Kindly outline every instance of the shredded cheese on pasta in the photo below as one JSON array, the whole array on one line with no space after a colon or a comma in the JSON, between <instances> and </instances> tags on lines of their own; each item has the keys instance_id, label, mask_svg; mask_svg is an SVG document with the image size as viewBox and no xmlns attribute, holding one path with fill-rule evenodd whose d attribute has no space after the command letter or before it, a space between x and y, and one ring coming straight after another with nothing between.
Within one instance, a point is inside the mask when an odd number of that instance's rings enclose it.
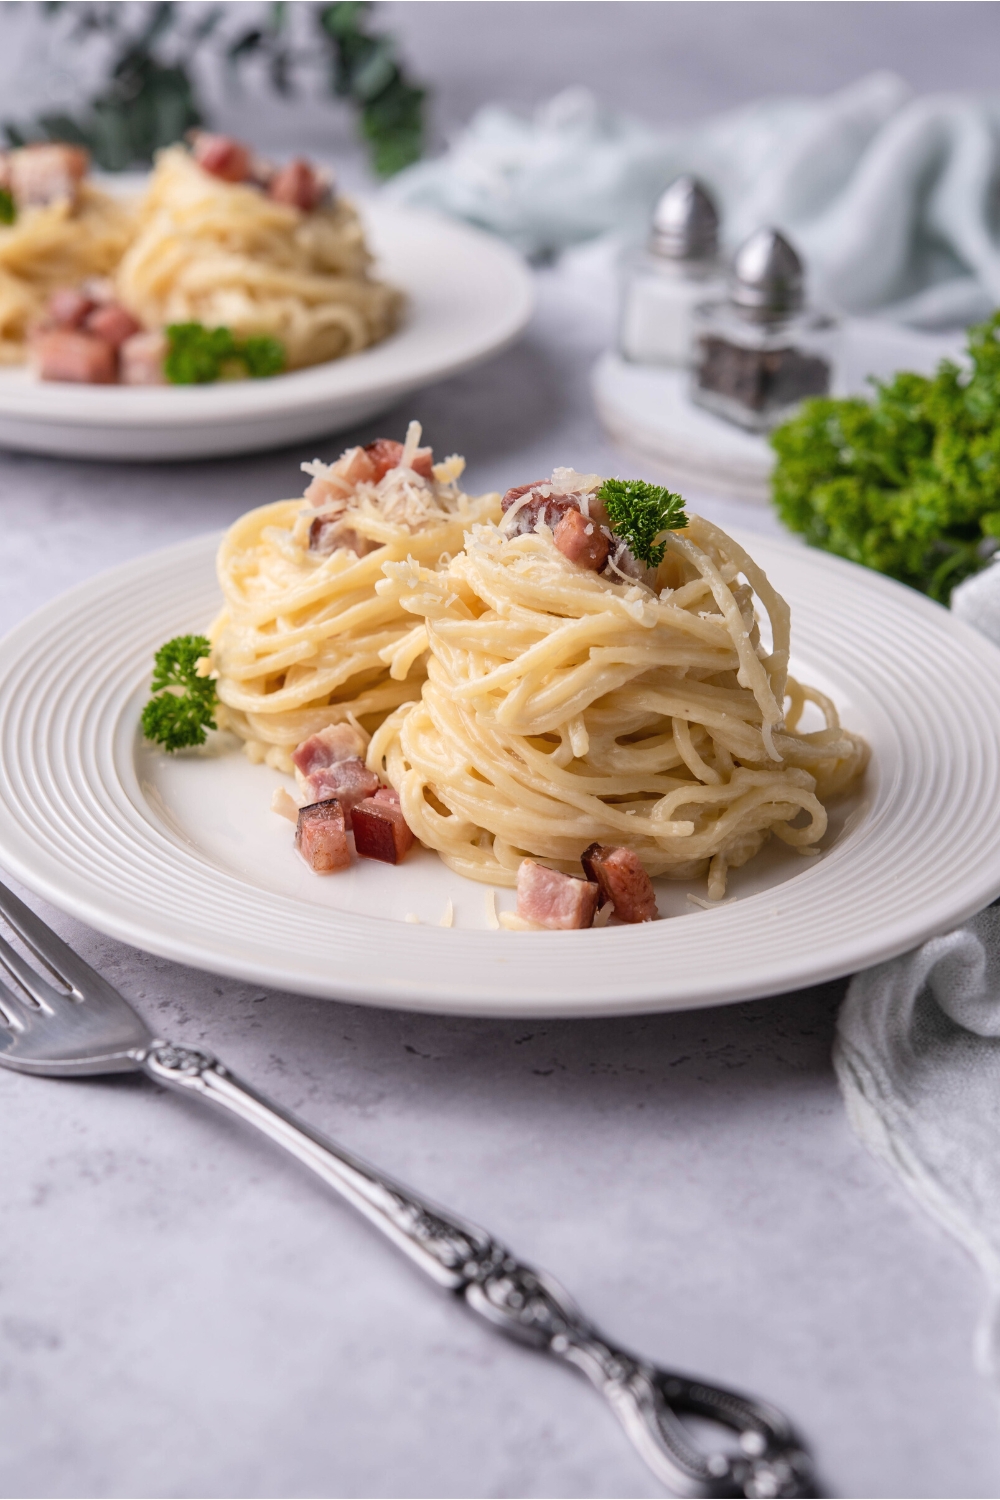
<instances>
[{"instance_id":1,"label":"shredded cheese on pasta","mask_svg":"<svg viewBox=\"0 0 1000 1500\"><path fill-rule=\"evenodd\" d=\"M361 721L366 730L378 724L389 711L418 697L425 673L427 631L394 597L376 592L386 563L397 565L407 577L428 575L461 550L466 530L500 514L500 498L495 492L473 499L458 488L459 460L450 460L452 479L429 481L400 464L376 483L341 484L337 469L350 466L351 449L337 465L302 465L328 496L320 506L289 499L248 512L231 527L220 547L217 566L226 607L211 629L213 671L217 674L220 725L240 735L251 758L291 772L290 752L304 739L332 723ZM325 555L309 549L312 527L325 521L336 526L343 543ZM403 455L412 459L419 443L420 425L413 422L408 435L415 439Z\"/></svg>"},{"instance_id":2,"label":"shredded cheese on pasta","mask_svg":"<svg viewBox=\"0 0 1000 1500\"><path fill-rule=\"evenodd\" d=\"M864 740L840 727L835 708L820 692L788 679L789 610L752 558L719 528L694 516L684 532L667 534L667 551L652 588L627 577L603 576L564 559L546 526L512 538L494 524L473 525L463 550L442 570L386 556L375 594L383 604L421 622L430 657L422 692L394 710L372 736L367 763L396 787L408 826L456 872L494 886L512 886L525 856L578 875L582 850L593 841L633 848L650 874L686 878L707 875L710 900L724 897L727 871L749 860L772 834L799 849L813 846L827 828L824 800L858 778L868 758ZM797 730L806 701L821 708L827 727L807 734ZM755 598L769 617L773 646L764 650L755 613Z\"/></svg>"}]
</instances>

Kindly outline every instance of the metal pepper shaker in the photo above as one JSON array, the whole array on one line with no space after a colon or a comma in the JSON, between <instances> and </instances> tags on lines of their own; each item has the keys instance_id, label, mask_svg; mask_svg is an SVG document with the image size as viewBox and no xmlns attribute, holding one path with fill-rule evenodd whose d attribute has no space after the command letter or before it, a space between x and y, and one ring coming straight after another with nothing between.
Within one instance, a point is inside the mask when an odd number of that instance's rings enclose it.
<instances>
[{"instance_id":1,"label":"metal pepper shaker","mask_svg":"<svg viewBox=\"0 0 1000 1500\"><path fill-rule=\"evenodd\" d=\"M695 178L686 174L676 179L658 199L653 215L647 244L623 259L618 343L620 356L631 362L677 367L691 365L693 351L691 313L697 304L725 293L724 271L718 256L718 213L708 190Z\"/></svg>"},{"instance_id":2,"label":"metal pepper shaker","mask_svg":"<svg viewBox=\"0 0 1000 1500\"><path fill-rule=\"evenodd\" d=\"M806 306L804 267L795 249L777 229L766 227L753 232L734 257L727 298L698 306L693 315L696 349L692 400L741 426L756 431L766 431L784 421L805 397L827 394L832 379L837 329L835 319Z\"/></svg>"}]
</instances>

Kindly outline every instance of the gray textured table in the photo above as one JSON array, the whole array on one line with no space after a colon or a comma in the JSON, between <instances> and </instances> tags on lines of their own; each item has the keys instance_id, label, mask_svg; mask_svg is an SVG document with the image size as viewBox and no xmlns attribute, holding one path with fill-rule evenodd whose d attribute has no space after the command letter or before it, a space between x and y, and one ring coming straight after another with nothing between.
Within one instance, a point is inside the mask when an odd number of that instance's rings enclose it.
<instances>
[{"instance_id":1,"label":"gray textured table","mask_svg":"<svg viewBox=\"0 0 1000 1500\"><path fill-rule=\"evenodd\" d=\"M650 1355L773 1398L791 1412L815 1445L828 1494L995 1496L1000 1485L1000 1452L992 1394L972 1370L971 1331L981 1292L973 1268L855 1143L845 1121L828 1059L839 984L711 1012L616 1021L504 1023L395 1014L303 999L206 976L122 947L35 903L169 1037L207 1045L287 1105L402 1177L485 1224L562 1279L597 1320ZM303 1174L238 1129L136 1081L57 1084L0 1073L0 1492L7 1495L363 1495L632 1496L658 1493L611 1419L582 1382L491 1335L422 1283L389 1248ZM82 578L149 549L225 524L249 506L297 491L299 452L210 464L115 468L0 455L0 630ZM438 451L465 451L472 486L506 485L567 461L582 469L637 472L605 445L588 407L586 372L603 339L602 312L555 273L542 272L537 320L525 342L483 370L444 385L354 436L363 441L418 414ZM414 36L448 38L441 10L469 29L468 7L392 7ZM770 516L701 500L721 522L771 527ZM874 55L886 16L938 9L870 6ZM848 54L849 72L887 58ZM606 7L538 7L580 16ZM995 26L997 6L982 6L982 29ZM689 30L695 6L673 7Z\"/></svg>"}]
</instances>

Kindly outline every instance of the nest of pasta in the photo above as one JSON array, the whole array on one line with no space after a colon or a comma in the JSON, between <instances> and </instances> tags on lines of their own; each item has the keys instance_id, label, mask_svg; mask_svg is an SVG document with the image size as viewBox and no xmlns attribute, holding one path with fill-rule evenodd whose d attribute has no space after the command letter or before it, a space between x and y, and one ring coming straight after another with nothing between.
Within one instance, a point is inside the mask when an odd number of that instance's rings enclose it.
<instances>
[{"instance_id":1,"label":"nest of pasta","mask_svg":"<svg viewBox=\"0 0 1000 1500\"><path fill-rule=\"evenodd\" d=\"M398 790L406 822L451 868L475 880L512 887L525 857L579 875L581 851L594 842L633 849L650 875L687 879L708 875L708 897L722 898L728 869L744 864L773 836L808 854L827 831L826 801L859 778L868 757L864 740L839 725L836 708L825 695L788 677L789 609L745 550L709 521L692 516L683 530L667 532L658 569L634 569L620 545L602 571L564 556L544 519L520 534L508 534L507 523L473 525L462 550L444 568L428 569L415 557L386 561L376 592L383 603L421 621L419 642L428 652L427 677L418 700L401 704L373 735L367 762ZM807 702L821 710L825 727L805 733L800 726ZM587 545L594 531L585 493L571 498L583 511ZM762 640L758 608L769 624L770 645Z\"/></svg>"},{"instance_id":2,"label":"nest of pasta","mask_svg":"<svg viewBox=\"0 0 1000 1500\"><path fill-rule=\"evenodd\" d=\"M308 208L274 198L255 181L227 181L202 165L180 145L161 152L140 206L137 232L118 269L115 282L121 301L146 329L191 323L228 328L235 337L271 336L282 344L287 369L308 366L356 352L385 337L398 323L403 307L402 294L370 275L371 259L357 212L348 199L332 195Z\"/></svg>"},{"instance_id":3,"label":"nest of pasta","mask_svg":"<svg viewBox=\"0 0 1000 1500\"><path fill-rule=\"evenodd\" d=\"M85 180L89 162L87 152L64 145L40 145L0 154L0 189L6 196L12 221L0 226L0 365L23 363L31 329L43 319L49 299L59 289L109 275L119 263L133 232L134 216L131 207Z\"/></svg>"},{"instance_id":4,"label":"nest of pasta","mask_svg":"<svg viewBox=\"0 0 1000 1500\"><path fill-rule=\"evenodd\" d=\"M377 726L392 709L419 696L425 675L426 644L422 628L394 597L376 591L385 566L410 558L428 574L450 562L471 527L500 515L500 495L468 496L459 485L465 462L456 456L434 465L431 449L420 447L421 425L411 422L405 444L382 439L364 448L349 449L332 466L316 461L303 466L312 479L303 497L260 507L232 525L218 552L218 574L226 605L210 632L220 708L217 722L243 738L248 755L290 772L292 750L311 735L334 724L354 723L366 730Z\"/></svg>"}]
</instances>

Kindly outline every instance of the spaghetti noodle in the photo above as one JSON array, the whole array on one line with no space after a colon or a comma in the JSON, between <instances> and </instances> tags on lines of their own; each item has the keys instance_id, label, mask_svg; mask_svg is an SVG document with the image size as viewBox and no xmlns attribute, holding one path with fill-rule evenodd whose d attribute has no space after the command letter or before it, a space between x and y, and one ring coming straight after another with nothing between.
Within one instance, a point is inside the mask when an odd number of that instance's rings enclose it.
<instances>
[{"instance_id":1,"label":"spaghetti noodle","mask_svg":"<svg viewBox=\"0 0 1000 1500\"><path fill-rule=\"evenodd\" d=\"M787 678L790 612L761 570L738 544L708 521L693 516L684 531L666 533L666 552L657 572L630 578L620 549L604 573L566 559L543 520L522 535L509 534L522 496L502 523L474 525L463 550L441 571L423 567L415 557L386 561L378 599L422 621L430 656L420 699L396 707L372 737L367 763L398 791L406 821L420 840L460 874L495 885L514 886L521 861L529 856L567 874L580 874L580 853L594 842L633 849L650 875L691 879L707 873L709 899L723 897L728 869L746 863L772 835L807 853L828 826L824 800L858 778L868 757L864 740L840 727L835 707L821 692ZM587 518L599 477L573 475ZM806 703L819 707L826 727L809 733L799 728ZM769 619L772 643L764 648L754 609L755 598Z\"/></svg>"},{"instance_id":2,"label":"spaghetti noodle","mask_svg":"<svg viewBox=\"0 0 1000 1500\"><path fill-rule=\"evenodd\" d=\"M59 288L78 285L89 278L107 276L120 261L132 233L133 219L131 207L83 180L72 192L59 193L52 201L19 206L15 222L0 228L0 365L21 364L27 356L27 338L34 325L43 318L50 295Z\"/></svg>"},{"instance_id":3,"label":"spaghetti noodle","mask_svg":"<svg viewBox=\"0 0 1000 1500\"><path fill-rule=\"evenodd\" d=\"M218 574L226 605L210 632L220 708L217 723L241 736L250 757L292 772L291 751L309 736L330 725L351 721L370 731L391 710L418 697L425 673L426 632L394 597L376 592L385 565L409 560L429 577L462 547L466 530L501 515L497 493L471 499L458 485L465 461L456 457L432 466L430 449L420 449L420 424L411 422L405 444L380 442L348 451L333 466L316 462L302 466L312 477L304 499L281 501L249 512L231 527L218 550Z\"/></svg>"},{"instance_id":4,"label":"spaghetti noodle","mask_svg":"<svg viewBox=\"0 0 1000 1500\"><path fill-rule=\"evenodd\" d=\"M354 353L385 337L398 323L404 301L398 291L372 278L362 225L352 204L338 196L309 209L270 196L251 181L228 181L204 169L184 147L162 150L140 206L138 231L118 270L116 280L119 299L146 329L189 323L228 328L238 338L267 335L281 341L288 369L306 366Z\"/></svg>"}]
</instances>

